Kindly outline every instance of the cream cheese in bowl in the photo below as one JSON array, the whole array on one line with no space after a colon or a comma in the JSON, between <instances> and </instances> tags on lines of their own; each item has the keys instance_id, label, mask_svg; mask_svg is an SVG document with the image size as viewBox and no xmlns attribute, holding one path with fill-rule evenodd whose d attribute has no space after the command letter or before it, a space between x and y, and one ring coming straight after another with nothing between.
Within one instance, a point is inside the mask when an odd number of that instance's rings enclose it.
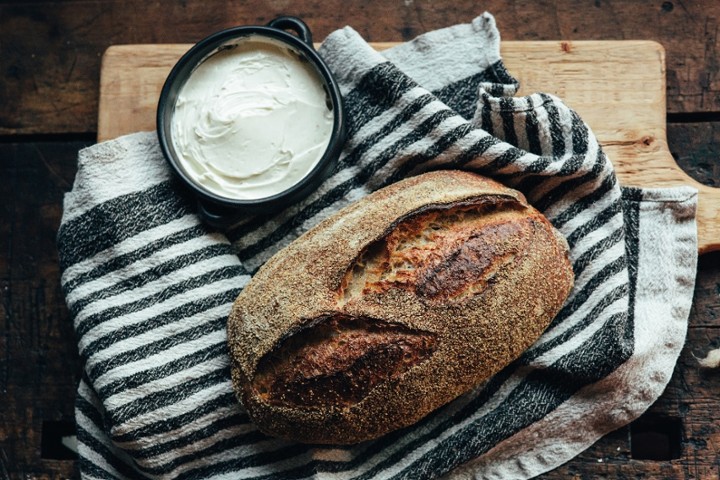
<instances>
[{"instance_id":1,"label":"cream cheese in bowl","mask_svg":"<svg viewBox=\"0 0 720 480\"><path fill-rule=\"evenodd\" d=\"M206 189L221 196L237 199L255 199L268 197L281 192L296 184L315 167L327 148L333 129L333 115L322 80L314 69L295 52L279 42L264 37L250 36L236 44L220 50L203 61L192 73L180 91L172 120L172 138L180 164L187 174Z\"/></svg>"},{"instance_id":2,"label":"cream cheese in bowl","mask_svg":"<svg viewBox=\"0 0 720 480\"><path fill-rule=\"evenodd\" d=\"M177 177L197 197L198 213L208 224L221 227L228 226L250 215L271 213L298 202L315 190L334 168L345 140L345 113L339 88L330 71L313 47L312 36L306 24L296 17L279 17L265 26L243 26L220 31L198 42L174 66L164 85L158 102L157 127L161 150Z\"/></svg>"}]
</instances>

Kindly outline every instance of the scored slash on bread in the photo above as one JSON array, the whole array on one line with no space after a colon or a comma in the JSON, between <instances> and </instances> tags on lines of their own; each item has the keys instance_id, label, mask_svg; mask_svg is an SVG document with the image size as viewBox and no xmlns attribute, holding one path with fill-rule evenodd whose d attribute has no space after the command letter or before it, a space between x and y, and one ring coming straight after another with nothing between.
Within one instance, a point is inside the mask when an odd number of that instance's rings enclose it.
<instances>
[{"instance_id":1,"label":"scored slash on bread","mask_svg":"<svg viewBox=\"0 0 720 480\"><path fill-rule=\"evenodd\" d=\"M573 273L565 240L542 214L529 205L522 194L488 178L461 171L436 171L406 179L378 191L339 211L278 252L262 267L238 297L229 316L228 333L233 384L239 398L258 427L270 435L311 443L349 444L374 438L414 423L432 411L482 383L512 361L536 341L560 309L572 289Z\"/></svg>"}]
</instances>

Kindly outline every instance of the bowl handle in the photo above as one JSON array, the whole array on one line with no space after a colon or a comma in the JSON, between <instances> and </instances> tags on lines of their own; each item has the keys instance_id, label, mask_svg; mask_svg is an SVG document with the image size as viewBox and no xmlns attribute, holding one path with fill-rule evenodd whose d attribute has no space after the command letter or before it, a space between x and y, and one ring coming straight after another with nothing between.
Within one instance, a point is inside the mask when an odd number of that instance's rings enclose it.
<instances>
[{"instance_id":1,"label":"bowl handle","mask_svg":"<svg viewBox=\"0 0 720 480\"><path fill-rule=\"evenodd\" d=\"M242 217L242 215L235 211L218 206L211 205L201 200L198 200L197 205L197 214L206 224L214 228L225 229L230 227L239 221Z\"/></svg>"},{"instance_id":2,"label":"bowl handle","mask_svg":"<svg viewBox=\"0 0 720 480\"><path fill-rule=\"evenodd\" d=\"M296 33L300 39L312 47L313 46L312 35L310 29L303 21L296 17L290 16L282 16L276 18L268 23L268 27L283 30L290 30Z\"/></svg>"}]
</instances>

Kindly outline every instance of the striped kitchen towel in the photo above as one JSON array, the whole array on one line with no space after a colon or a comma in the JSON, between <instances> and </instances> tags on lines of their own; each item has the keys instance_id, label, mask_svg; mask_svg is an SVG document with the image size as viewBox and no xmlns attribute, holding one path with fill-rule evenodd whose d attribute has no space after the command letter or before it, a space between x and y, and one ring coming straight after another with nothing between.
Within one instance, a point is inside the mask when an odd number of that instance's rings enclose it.
<instances>
[{"instance_id":1,"label":"striped kitchen towel","mask_svg":"<svg viewBox=\"0 0 720 480\"><path fill-rule=\"evenodd\" d=\"M74 323L84 368L76 405L80 472L84 478L325 478L334 479L467 477L472 478L529 478L564 463L605 434L638 417L663 391L684 341L695 276L697 249L695 221L696 191L690 188L654 189L621 188L611 165L588 126L558 98L540 93L515 98L518 85L505 69L499 54L499 35L492 16L484 14L472 22L429 33L380 55L349 27L328 36L320 51L340 82L349 118L349 137L336 170L309 198L271 217L248 218L227 232L212 231L199 222L192 200L171 177L153 133L137 133L81 150L74 189L67 194L58 239L64 292ZM233 300L254 273L269 257L336 210L397 179L435 169L463 169L491 176L524 192L567 238L577 282L569 299L543 336L522 357L480 387L441 408L417 424L374 441L342 447L304 445L267 437L257 431L235 398L230 380L224 324Z\"/></svg>"}]
</instances>

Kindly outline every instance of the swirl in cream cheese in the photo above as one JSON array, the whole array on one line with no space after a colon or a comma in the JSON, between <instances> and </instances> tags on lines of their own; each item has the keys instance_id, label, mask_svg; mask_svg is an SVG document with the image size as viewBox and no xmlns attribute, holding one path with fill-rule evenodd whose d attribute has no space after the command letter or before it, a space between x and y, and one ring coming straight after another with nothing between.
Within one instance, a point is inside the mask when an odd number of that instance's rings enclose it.
<instances>
[{"instance_id":1,"label":"swirl in cream cheese","mask_svg":"<svg viewBox=\"0 0 720 480\"><path fill-rule=\"evenodd\" d=\"M333 113L328 102L323 80L308 62L301 59L297 53L280 43L263 37L253 36L241 39L237 44L222 49L205 59L192 73L180 91L172 120L173 144L182 168L198 184L217 195L232 199L260 199L285 191L306 176L320 160L328 146L333 128Z\"/></svg>"}]
</instances>

